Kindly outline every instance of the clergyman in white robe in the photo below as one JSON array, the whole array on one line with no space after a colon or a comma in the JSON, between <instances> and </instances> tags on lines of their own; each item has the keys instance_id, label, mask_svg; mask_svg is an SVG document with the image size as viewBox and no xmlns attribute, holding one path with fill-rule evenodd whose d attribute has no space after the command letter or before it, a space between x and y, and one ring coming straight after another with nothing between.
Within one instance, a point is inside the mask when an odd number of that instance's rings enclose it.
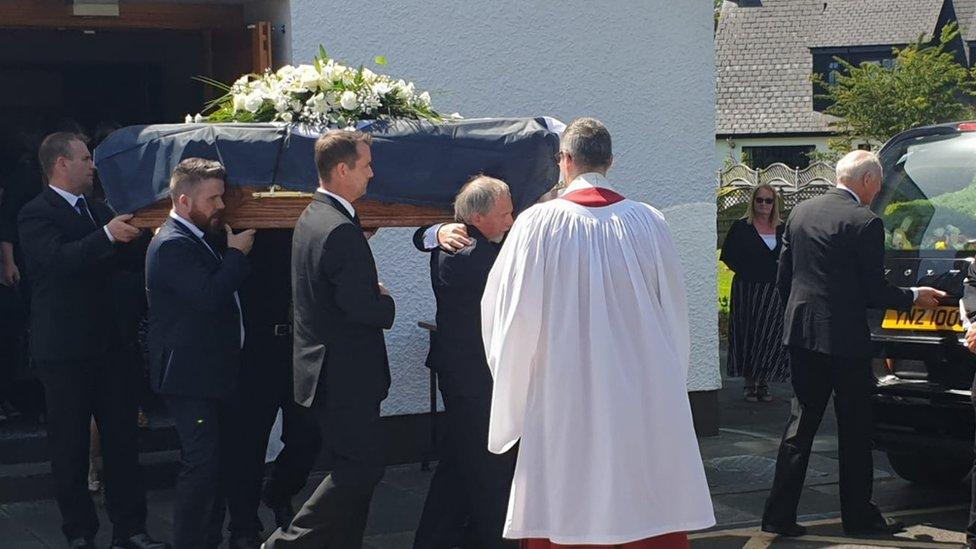
<instances>
[{"instance_id":1,"label":"clergyman in white robe","mask_svg":"<svg viewBox=\"0 0 976 549\"><path fill-rule=\"evenodd\" d=\"M542 538L558 544L619 544L667 534L708 528L716 523L693 425L686 384L689 361L689 327L681 265L665 219L657 209L616 195L604 175L588 172L573 180L561 197L532 207L519 215L491 271L481 304L483 337L494 384L489 431L489 450L500 454L519 442L518 456L503 535L509 539Z\"/></svg>"}]
</instances>

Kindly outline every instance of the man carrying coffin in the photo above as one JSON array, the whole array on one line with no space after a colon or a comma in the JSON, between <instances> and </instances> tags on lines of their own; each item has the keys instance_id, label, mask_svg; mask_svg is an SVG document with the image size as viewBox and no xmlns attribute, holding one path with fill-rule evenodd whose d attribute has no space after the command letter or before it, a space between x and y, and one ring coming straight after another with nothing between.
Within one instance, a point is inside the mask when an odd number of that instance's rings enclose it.
<instances>
[{"instance_id":1,"label":"man carrying coffin","mask_svg":"<svg viewBox=\"0 0 976 549\"><path fill-rule=\"evenodd\" d=\"M323 444L332 465L332 472L323 480L287 527L276 530L264 545L268 548L361 547L372 492L384 474L379 415L380 402L388 395L390 375L383 331L393 326L395 303L378 279L375 263L352 203L364 194L372 173L369 133L335 130L320 137L315 144L315 158L320 187L296 224L292 244L292 290L294 313L294 375L295 401L311 408L319 424Z\"/></svg>"},{"instance_id":2,"label":"man carrying coffin","mask_svg":"<svg viewBox=\"0 0 976 549\"><path fill-rule=\"evenodd\" d=\"M221 477L227 467L221 464L222 454L227 447L228 425L227 402L235 390L240 368L241 352L246 336L238 291L249 271L247 255L253 243L254 229L235 234L226 226L227 249L223 252L211 234L220 229L226 171L218 161L190 158L180 162L171 176L170 191L173 207L168 218L150 244L146 260L146 285L149 308L148 346L152 389L163 396L174 419L181 446L181 463L174 514L174 546L181 549L201 549L219 541L222 516L211 521ZM235 508L231 506L232 529L235 521Z\"/></svg>"},{"instance_id":3,"label":"man carrying coffin","mask_svg":"<svg viewBox=\"0 0 976 549\"><path fill-rule=\"evenodd\" d=\"M680 260L662 214L650 206L626 199L614 191L606 175L612 161L610 134L601 122L591 118L573 120L561 137L560 172L569 184L560 198L533 206L518 216L489 276L481 304L484 345L494 382L488 444L491 451L502 454L519 442L519 451L503 536L524 539L523 547L632 544L642 547L688 547L686 532L715 525L708 488L693 427L686 387L690 337Z\"/></svg>"},{"instance_id":4,"label":"man carrying coffin","mask_svg":"<svg viewBox=\"0 0 976 549\"><path fill-rule=\"evenodd\" d=\"M501 180L479 175L461 188L454 203L455 217L466 230L468 245L451 254L437 247L431 253L431 282L437 303L437 334L432 343L430 365L438 374L447 415L449 447L439 463L431 483L413 548L438 548L452 545L448 537L453 535L452 518L467 514L469 532L464 540L477 542L477 547L503 547L511 544L501 538L515 459L515 449L498 456L488 452L487 441L492 382L481 337L480 303L488 275L498 254L502 240L512 224L513 207L509 187ZM418 229L414 239L417 249L426 250L438 231L436 227Z\"/></svg>"},{"instance_id":5,"label":"man carrying coffin","mask_svg":"<svg viewBox=\"0 0 976 549\"><path fill-rule=\"evenodd\" d=\"M93 416L100 432L105 465L106 505L113 528L113 546L128 549L161 549L169 545L150 538L146 532L146 504L138 458L136 404L133 388L137 386L138 371L122 358L125 343L113 312L113 284L118 280L125 244L138 239L140 231L128 223L132 215L116 215L106 203L90 197L95 169L83 135L59 132L46 136L37 154L48 185L20 210L18 230L31 281L31 346L33 362L44 386L47 408L47 428L57 503L62 516L62 529L71 548L91 548L100 523L86 483L89 462L90 421Z\"/></svg>"}]
</instances>

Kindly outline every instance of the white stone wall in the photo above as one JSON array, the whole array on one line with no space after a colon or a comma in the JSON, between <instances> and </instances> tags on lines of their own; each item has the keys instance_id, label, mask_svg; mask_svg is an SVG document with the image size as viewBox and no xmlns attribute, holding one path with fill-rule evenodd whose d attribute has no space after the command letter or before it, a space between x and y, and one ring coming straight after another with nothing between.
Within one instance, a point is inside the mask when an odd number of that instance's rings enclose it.
<instances>
[{"instance_id":1,"label":"white stone wall","mask_svg":"<svg viewBox=\"0 0 976 549\"><path fill-rule=\"evenodd\" d=\"M701 1L643 0L577 2L498 0L491 2L459 2L451 0L388 0L384 2L327 2L319 0L290 0L292 20L290 35L293 62L308 62L320 43L333 56L353 64L370 63L376 54L386 56L390 64L378 70L414 81L419 88L431 90L435 108L472 117L551 115L566 122L577 116L595 116L606 123L615 141L615 166L609 177L625 195L656 205L667 214L683 256L691 311L693 344L689 390L711 390L720 387L716 322L715 242L714 107L713 19L711 3ZM397 322L387 338L393 368L393 388L383 407L384 415L425 411L426 404L426 336L416 325L417 320L433 318L434 307L426 258L412 248L409 229L384 229L371 240L381 277L397 300Z\"/></svg>"}]
</instances>

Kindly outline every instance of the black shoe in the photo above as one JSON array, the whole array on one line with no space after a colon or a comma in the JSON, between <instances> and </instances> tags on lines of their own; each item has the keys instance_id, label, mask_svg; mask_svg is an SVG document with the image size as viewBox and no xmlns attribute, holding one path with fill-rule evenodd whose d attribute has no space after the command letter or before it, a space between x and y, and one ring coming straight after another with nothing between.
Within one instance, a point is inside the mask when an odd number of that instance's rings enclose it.
<instances>
[{"instance_id":1,"label":"black shoe","mask_svg":"<svg viewBox=\"0 0 976 549\"><path fill-rule=\"evenodd\" d=\"M890 535L904 530L905 523L884 517L879 517L879 520L870 524L851 528L844 526L843 530L846 535L855 537L884 536Z\"/></svg>"},{"instance_id":2,"label":"black shoe","mask_svg":"<svg viewBox=\"0 0 976 549\"><path fill-rule=\"evenodd\" d=\"M271 509L274 515L275 524L279 528L285 529L291 522L295 515L295 512L289 500L282 504L275 504L266 494L261 497L261 502L270 509Z\"/></svg>"},{"instance_id":3,"label":"black shoe","mask_svg":"<svg viewBox=\"0 0 976 549\"><path fill-rule=\"evenodd\" d=\"M145 533L140 533L123 540L114 540L112 543L112 549L171 549L171 544L155 540Z\"/></svg>"},{"instance_id":4,"label":"black shoe","mask_svg":"<svg viewBox=\"0 0 976 549\"><path fill-rule=\"evenodd\" d=\"M782 537L800 537L807 534L807 527L794 523L783 526L779 526L767 524L763 524L761 528L762 532L772 533Z\"/></svg>"},{"instance_id":5,"label":"black shoe","mask_svg":"<svg viewBox=\"0 0 976 549\"><path fill-rule=\"evenodd\" d=\"M20 411L15 407L8 400L0 401L0 411L10 419L16 419L22 416Z\"/></svg>"},{"instance_id":6,"label":"black shoe","mask_svg":"<svg viewBox=\"0 0 976 549\"><path fill-rule=\"evenodd\" d=\"M73 540L69 541L69 548L74 549L97 549L93 541L83 538L78 538Z\"/></svg>"},{"instance_id":7,"label":"black shoe","mask_svg":"<svg viewBox=\"0 0 976 549\"><path fill-rule=\"evenodd\" d=\"M247 535L243 536L234 536L229 539L228 549L259 549L261 545L261 542L257 535Z\"/></svg>"}]
</instances>

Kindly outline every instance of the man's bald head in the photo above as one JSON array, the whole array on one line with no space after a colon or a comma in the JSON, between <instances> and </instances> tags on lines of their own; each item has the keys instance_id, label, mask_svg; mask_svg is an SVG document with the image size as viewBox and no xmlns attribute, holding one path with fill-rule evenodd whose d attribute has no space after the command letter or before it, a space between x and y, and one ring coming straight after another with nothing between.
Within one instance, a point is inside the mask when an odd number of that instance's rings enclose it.
<instances>
[{"instance_id":1,"label":"man's bald head","mask_svg":"<svg viewBox=\"0 0 976 549\"><path fill-rule=\"evenodd\" d=\"M870 204L880 190L883 172L880 162L874 153L862 150L855 150L847 154L838 161L836 168L837 182L854 192L863 204Z\"/></svg>"}]
</instances>

